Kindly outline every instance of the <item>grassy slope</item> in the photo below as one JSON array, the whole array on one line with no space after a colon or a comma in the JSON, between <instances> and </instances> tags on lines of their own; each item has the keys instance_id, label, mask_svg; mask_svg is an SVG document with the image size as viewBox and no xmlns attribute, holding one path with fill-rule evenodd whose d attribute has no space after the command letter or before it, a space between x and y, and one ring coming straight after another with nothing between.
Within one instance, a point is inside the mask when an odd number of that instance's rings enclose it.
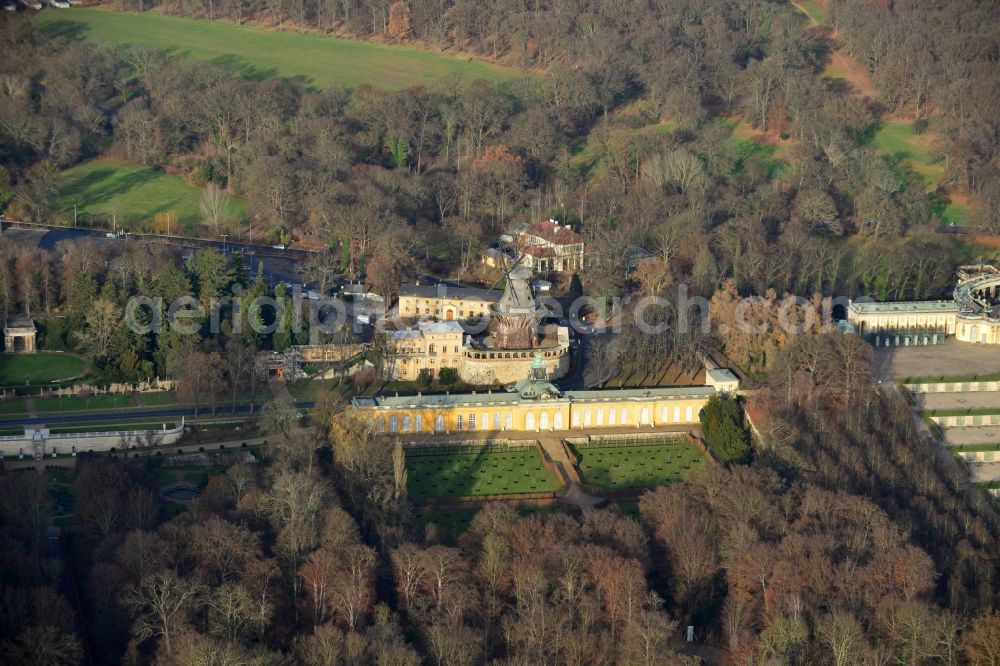
<instances>
[{"instance_id":1,"label":"grassy slope","mask_svg":"<svg viewBox=\"0 0 1000 666\"><path fill-rule=\"evenodd\" d=\"M927 191L933 191L944 183L944 159L939 150L934 146L935 136L931 134L918 135L914 132L911 123L888 120L873 137L873 146L922 177ZM843 51L837 51L822 74L826 78L843 80L863 91L869 90L871 84L863 69ZM962 224L967 219L968 207L964 202L949 201L936 206L935 212L945 223ZM793 4L810 18L813 25L824 23L826 11L820 0L802 0ZM875 94L873 89L867 94Z\"/></svg>"},{"instance_id":2,"label":"grassy slope","mask_svg":"<svg viewBox=\"0 0 1000 666\"><path fill-rule=\"evenodd\" d=\"M84 372L86 365L82 358L69 354L45 352L39 352L32 354L7 354L0 356L0 385L24 385L26 378L32 385L74 377Z\"/></svg>"},{"instance_id":3,"label":"grassy slope","mask_svg":"<svg viewBox=\"0 0 1000 666\"><path fill-rule=\"evenodd\" d=\"M932 137L916 134L910 123L891 121L885 123L874 136L874 145L894 158L906 161L912 169L927 181L929 189L936 187L944 176L944 157L934 149Z\"/></svg>"},{"instance_id":4,"label":"grassy slope","mask_svg":"<svg viewBox=\"0 0 1000 666\"><path fill-rule=\"evenodd\" d=\"M816 23L822 23L825 18L826 10L818 0L801 0L798 2L792 3L805 13Z\"/></svg>"},{"instance_id":5,"label":"grassy slope","mask_svg":"<svg viewBox=\"0 0 1000 666\"><path fill-rule=\"evenodd\" d=\"M158 213L174 210L180 223L195 223L199 218L199 205L202 191L187 184L182 178L166 174L151 167L102 159L96 159L64 171L60 177L60 213L72 219L74 203L79 215L109 215L116 212L120 221L150 220ZM231 217L237 218L242 214L245 204L242 200L232 199L229 208Z\"/></svg>"},{"instance_id":6,"label":"grassy slope","mask_svg":"<svg viewBox=\"0 0 1000 666\"><path fill-rule=\"evenodd\" d=\"M322 88L336 83L351 87L368 84L389 89L400 89L423 84L454 74L497 81L513 79L517 74L508 69L482 62L411 48L311 34L267 30L221 22L165 16L157 12L131 13L75 8L67 12L47 11L38 14L38 22L51 32L94 39L115 44L141 45L163 49L198 60L230 65L249 78L279 77L299 80L308 85Z\"/></svg>"},{"instance_id":7,"label":"grassy slope","mask_svg":"<svg viewBox=\"0 0 1000 666\"><path fill-rule=\"evenodd\" d=\"M729 132L726 147L738 170L742 169L747 158L754 156L763 158L769 180L781 180L791 169L786 161L790 148L787 144L770 145L761 134L742 121L718 118L708 121L722 127ZM601 139L596 129L584 139L578 140L572 148L572 162L584 177L590 178L606 174L606 166L602 160ZM610 140L623 140L628 137L642 142L647 139L654 140L657 133L669 133L677 128L676 122L668 121L656 123L652 123L636 129L612 125Z\"/></svg>"}]
</instances>

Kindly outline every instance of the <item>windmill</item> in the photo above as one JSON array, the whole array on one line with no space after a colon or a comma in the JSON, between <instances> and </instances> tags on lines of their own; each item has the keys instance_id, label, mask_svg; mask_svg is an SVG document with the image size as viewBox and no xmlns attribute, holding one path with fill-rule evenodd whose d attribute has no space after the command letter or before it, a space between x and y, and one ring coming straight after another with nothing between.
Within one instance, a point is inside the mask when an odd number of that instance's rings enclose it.
<instances>
[{"instance_id":1,"label":"windmill","mask_svg":"<svg viewBox=\"0 0 1000 666\"><path fill-rule=\"evenodd\" d=\"M530 280L532 274L530 269L521 265L523 253L510 263L509 255L506 251L502 253L501 264L502 276L494 285L494 290L500 282L504 282L503 296L491 306L491 314L490 329L497 349L512 350L530 349L536 346L536 337L537 327L544 314L544 310L537 305L531 291Z\"/></svg>"}]
</instances>

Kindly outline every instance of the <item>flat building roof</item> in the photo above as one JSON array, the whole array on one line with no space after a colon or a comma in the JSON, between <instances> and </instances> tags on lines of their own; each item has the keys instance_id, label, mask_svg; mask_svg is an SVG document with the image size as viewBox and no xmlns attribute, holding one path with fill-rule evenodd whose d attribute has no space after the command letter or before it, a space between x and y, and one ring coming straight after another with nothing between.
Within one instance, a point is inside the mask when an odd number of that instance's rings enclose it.
<instances>
[{"instance_id":1,"label":"flat building roof","mask_svg":"<svg viewBox=\"0 0 1000 666\"><path fill-rule=\"evenodd\" d=\"M849 309L857 314L926 313L941 313L958 312L960 306L953 300L938 300L934 301L892 302L852 302Z\"/></svg>"}]
</instances>

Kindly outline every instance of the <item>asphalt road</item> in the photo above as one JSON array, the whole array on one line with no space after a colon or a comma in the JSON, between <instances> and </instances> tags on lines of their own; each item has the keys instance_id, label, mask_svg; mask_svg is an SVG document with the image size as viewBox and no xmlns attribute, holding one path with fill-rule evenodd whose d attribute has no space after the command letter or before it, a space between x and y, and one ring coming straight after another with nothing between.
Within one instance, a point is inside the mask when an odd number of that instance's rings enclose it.
<instances>
[{"instance_id":1,"label":"asphalt road","mask_svg":"<svg viewBox=\"0 0 1000 666\"><path fill-rule=\"evenodd\" d=\"M4 229L45 231L36 242L39 248L52 251L62 241L77 241L88 238L100 244L118 245L128 242L160 243L189 249L211 248L228 253L239 252L246 256L250 274L255 275L259 264L263 264L266 278L271 285L279 281L294 283L299 281L295 269L296 263L309 257L315 251L298 248L279 250L267 245L232 242L225 240L212 240L145 234L131 234L126 237L107 238L105 230L27 224L0 219Z\"/></svg>"}]
</instances>

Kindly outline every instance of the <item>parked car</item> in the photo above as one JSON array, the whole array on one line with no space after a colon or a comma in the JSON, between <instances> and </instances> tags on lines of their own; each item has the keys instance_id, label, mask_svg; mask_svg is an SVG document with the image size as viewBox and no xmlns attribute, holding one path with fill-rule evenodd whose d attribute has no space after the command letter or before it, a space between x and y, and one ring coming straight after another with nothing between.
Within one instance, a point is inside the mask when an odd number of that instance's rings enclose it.
<instances>
[{"instance_id":1,"label":"parked car","mask_svg":"<svg viewBox=\"0 0 1000 666\"><path fill-rule=\"evenodd\" d=\"M49 5L53 7L53 8L57 8L62 9L70 7L69 3L64 0L48 0Z\"/></svg>"},{"instance_id":2,"label":"parked car","mask_svg":"<svg viewBox=\"0 0 1000 666\"><path fill-rule=\"evenodd\" d=\"M6 12L12 12L16 11L16 5L11 2L5 2L3 5L2 10Z\"/></svg>"},{"instance_id":3,"label":"parked car","mask_svg":"<svg viewBox=\"0 0 1000 666\"><path fill-rule=\"evenodd\" d=\"M36 10L42 10L42 4L36 0L21 0L24 5L29 8Z\"/></svg>"},{"instance_id":4,"label":"parked car","mask_svg":"<svg viewBox=\"0 0 1000 666\"><path fill-rule=\"evenodd\" d=\"M273 249L280 250L285 250L286 246L283 244L276 244L272 246Z\"/></svg>"}]
</instances>

